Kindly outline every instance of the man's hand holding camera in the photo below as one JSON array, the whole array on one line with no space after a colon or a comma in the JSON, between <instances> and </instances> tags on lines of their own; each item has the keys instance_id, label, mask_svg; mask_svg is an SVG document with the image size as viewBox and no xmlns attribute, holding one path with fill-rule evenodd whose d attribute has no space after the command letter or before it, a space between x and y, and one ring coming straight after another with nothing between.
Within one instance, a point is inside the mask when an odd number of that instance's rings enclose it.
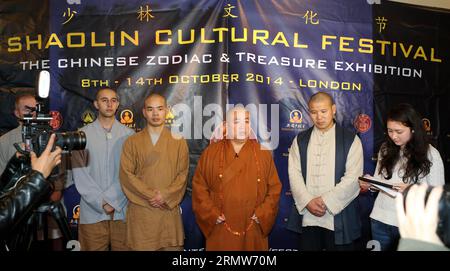
<instances>
[{"instance_id":1,"label":"man's hand holding camera","mask_svg":"<svg viewBox=\"0 0 450 271\"><path fill-rule=\"evenodd\" d=\"M52 134L44 151L38 158L34 152L30 153L32 169L40 172L46 179L50 175L54 167L61 163L61 155L62 151L60 147L56 147L54 151L50 151L54 145L55 139L55 134Z\"/></svg>"}]
</instances>

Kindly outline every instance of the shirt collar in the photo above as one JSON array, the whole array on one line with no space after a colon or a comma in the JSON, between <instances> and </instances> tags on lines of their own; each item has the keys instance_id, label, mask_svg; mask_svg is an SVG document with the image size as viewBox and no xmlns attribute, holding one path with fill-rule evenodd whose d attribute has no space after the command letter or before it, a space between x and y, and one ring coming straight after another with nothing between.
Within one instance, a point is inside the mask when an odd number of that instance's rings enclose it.
<instances>
[{"instance_id":1,"label":"shirt collar","mask_svg":"<svg viewBox=\"0 0 450 271\"><path fill-rule=\"evenodd\" d=\"M334 134L335 132L336 123L334 123L332 127L325 132L323 132L320 130L315 126L314 125L313 131L316 135L321 136L328 137Z\"/></svg>"},{"instance_id":2,"label":"shirt collar","mask_svg":"<svg viewBox=\"0 0 450 271\"><path fill-rule=\"evenodd\" d=\"M102 126L99 121L98 118L94 121L94 123L96 126L96 127L102 131L107 132ZM112 124L111 130L110 132L112 133L116 131L117 127L117 123L118 123L117 119L114 119L113 126Z\"/></svg>"}]
</instances>

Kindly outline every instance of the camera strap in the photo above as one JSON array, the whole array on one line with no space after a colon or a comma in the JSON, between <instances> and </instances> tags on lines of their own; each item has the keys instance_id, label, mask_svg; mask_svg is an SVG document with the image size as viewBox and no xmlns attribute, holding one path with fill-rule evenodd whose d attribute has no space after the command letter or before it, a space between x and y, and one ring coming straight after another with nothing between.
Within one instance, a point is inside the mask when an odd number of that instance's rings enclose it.
<instances>
[{"instance_id":1,"label":"camera strap","mask_svg":"<svg viewBox=\"0 0 450 271\"><path fill-rule=\"evenodd\" d=\"M27 156L31 154L27 151L22 149L20 145L18 144L20 143L15 143L13 144L16 150L21 154Z\"/></svg>"}]
</instances>

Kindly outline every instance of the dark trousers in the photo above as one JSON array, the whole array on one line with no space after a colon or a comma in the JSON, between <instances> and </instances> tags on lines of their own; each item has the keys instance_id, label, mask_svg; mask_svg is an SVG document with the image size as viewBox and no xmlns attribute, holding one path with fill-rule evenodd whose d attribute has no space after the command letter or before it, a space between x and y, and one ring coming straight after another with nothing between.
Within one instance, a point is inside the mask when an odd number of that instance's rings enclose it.
<instances>
[{"instance_id":1,"label":"dark trousers","mask_svg":"<svg viewBox=\"0 0 450 271\"><path fill-rule=\"evenodd\" d=\"M299 245L299 250L302 251L350 251L355 250L354 244L336 245L335 242L334 231L329 230L321 227L310 226L308 227L302 227L302 233L300 234Z\"/></svg>"}]
</instances>

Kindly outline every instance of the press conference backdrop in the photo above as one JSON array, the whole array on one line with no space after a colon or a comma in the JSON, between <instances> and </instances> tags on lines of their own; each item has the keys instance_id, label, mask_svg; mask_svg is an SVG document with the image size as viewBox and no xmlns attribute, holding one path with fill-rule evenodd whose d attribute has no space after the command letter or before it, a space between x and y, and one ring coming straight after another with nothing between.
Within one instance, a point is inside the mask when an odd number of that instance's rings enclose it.
<instances>
[{"instance_id":1,"label":"press conference backdrop","mask_svg":"<svg viewBox=\"0 0 450 271\"><path fill-rule=\"evenodd\" d=\"M92 104L99 87L110 87L118 90L121 104L116 116L122 123L138 131L146 125L141 112L144 99L149 93L157 92L167 97L171 110L166 119L167 126L180 132L188 140L191 160L188 190L181 206L186 236L185 248L192 250L204 249L204 240L195 221L191 206L191 180L198 158L228 107L240 103L251 111L252 127L261 143L271 148L283 187L277 220L270 237L270 249L287 250L297 248L297 235L284 229L292 201L287 171L288 149L297 133L313 126L307 111L307 101L312 94L322 90L332 95L337 105L337 122L358 133L363 143L365 173L374 173L374 158L384 137L384 116L389 107L400 102L410 102L424 117L424 125L444 160L447 176L449 176L450 50L450 15L448 11L369 0L264 1L132 0L103 0L27 1L4 1L0 3L0 24L1 38L0 63L1 131L5 132L18 124L12 114L15 94L34 89L38 71L45 69L51 72L50 108L53 118L52 125L55 130L74 130L95 120L95 109ZM73 184L66 189L65 198L69 222L76 228L79 215L79 196ZM369 195L361 195L359 199L363 211L361 217L364 223L363 242L369 240L368 217L374 199Z\"/></svg>"}]
</instances>

